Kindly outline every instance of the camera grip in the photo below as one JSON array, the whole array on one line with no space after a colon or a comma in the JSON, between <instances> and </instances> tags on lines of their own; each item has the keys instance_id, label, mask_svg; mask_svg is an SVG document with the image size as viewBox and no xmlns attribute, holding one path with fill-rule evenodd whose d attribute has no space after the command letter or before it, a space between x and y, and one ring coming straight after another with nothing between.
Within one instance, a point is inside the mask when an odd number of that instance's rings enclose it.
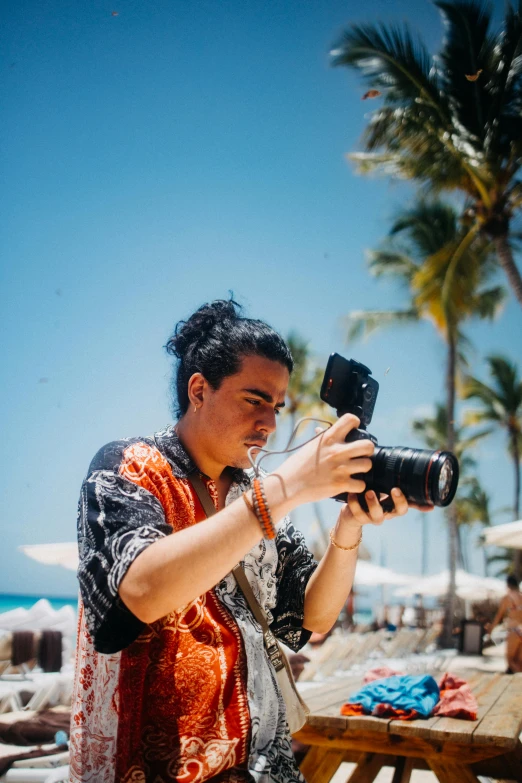
<instances>
[{"instance_id":1,"label":"camera grip","mask_svg":"<svg viewBox=\"0 0 522 783\"><path fill-rule=\"evenodd\" d=\"M392 498L389 496L379 502L385 512L390 512L394 510L394 504ZM357 493L357 497L360 505L363 511L368 512L369 510L367 502L364 493ZM332 498L339 502L346 503L347 501L347 493L341 493L337 495ZM360 478L364 481L364 474L360 474Z\"/></svg>"}]
</instances>

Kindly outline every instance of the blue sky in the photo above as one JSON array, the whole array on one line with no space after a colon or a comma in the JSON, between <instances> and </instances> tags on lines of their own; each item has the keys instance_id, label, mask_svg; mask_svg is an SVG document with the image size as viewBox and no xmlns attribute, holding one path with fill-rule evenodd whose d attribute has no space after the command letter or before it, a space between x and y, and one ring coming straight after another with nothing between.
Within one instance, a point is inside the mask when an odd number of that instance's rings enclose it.
<instances>
[{"instance_id":1,"label":"blue sky","mask_svg":"<svg viewBox=\"0 0 522 783\"><path fill-rule=\"evenodd\" d=\"M170 420L168 389L171 366L162 348L177 321L205 301L226 296L231 288L250 316L264 318L284 334L294 329L304 336L322 363L333 349L369 364L382 386L372 430L383 444L415 444L409 422L442 398L444 347L428 324L380 333L365 344L346 346L341 319L350 309L399 307L405 296L390 283L371 280L365 268L365 251L382 240L397 209L413 197L409 186L357 177L343 156L356 148L371 103L361 101L364 87L352 73L329 66L328 52L344 27L355 21L409 22L435 50L443 33L436 8L428 2L367 2L363 14L360 3L331 0L197 2L128 0L42 3L21 0L4 5L4 44L0 61L3 120L0 130L3 182L0 238L4 353L1 395L3 421L0 592L74 595L76 584L74 574L33 563L16 550L20 544L73 540L79 487L92 456L103 443L120 437L152 433ZM420 571L420 514L413 512L406 518L364 533L375 560L414 574ZM495 324L472 324L467 332L476 346L473 371L483 373L482 356L498 350L519 361L522 313L512 297ZM512 475L502 436L481 446L479 473L496 509L512 502ZM429 572L446 565L446 535L440 512L430 518ZM305 509L296 516L310 540L314 537L312 515ZM336 505L326 500L323 513L334 521ZM480 572L482 555L473 545L473 568Z\"/></svg>"}]
</instances>

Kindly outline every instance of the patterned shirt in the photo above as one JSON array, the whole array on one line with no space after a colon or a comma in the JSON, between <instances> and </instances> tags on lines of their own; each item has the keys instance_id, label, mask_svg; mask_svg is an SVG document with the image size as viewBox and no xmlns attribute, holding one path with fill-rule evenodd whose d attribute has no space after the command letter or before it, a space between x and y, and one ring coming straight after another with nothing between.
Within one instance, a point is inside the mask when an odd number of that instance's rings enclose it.
<instances>
[{"instance_id":1,"label":"patterned shirt","mask_svg":"<svg viewBox=\"0 0 522 783\"><path fill-rule=\"evenodd\" d=\"M206 518L188 477L196 468L171 426L153 437L115 441L102 448L94 458L82 486L78 517L80 604L77 654L71 727L70 783L200 783L211 780L215 783L303 783L292 754L284 703L265 649L261 630L230 573L218 585L187 605L150 624L143 623L122 603L117 590L130 565L151 543ZM305 588L316 565L301 535L286 518L279 526L275 541L261 540L242 560L248 579L276 636L295 652L305 644L311 634L302 627ZM251 474L236 469L226 502L231 503L250 486ZM210 478L202 477L217 507L217 490Z\"/></svg>"}]
</instances>

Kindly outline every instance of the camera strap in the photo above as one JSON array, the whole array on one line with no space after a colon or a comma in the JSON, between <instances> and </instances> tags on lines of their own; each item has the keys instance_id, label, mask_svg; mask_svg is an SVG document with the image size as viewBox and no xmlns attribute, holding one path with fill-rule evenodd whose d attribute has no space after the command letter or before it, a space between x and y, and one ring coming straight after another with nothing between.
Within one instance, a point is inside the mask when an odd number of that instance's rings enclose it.
<instances>
[{"instance_id":1,"label":"camera strap","mask_svg":"<svg viewBox=\"0 0 522 783\"><path fill-rule=\"evenodd\" d=\"M278 684L286 706L286 718L291 734L295 733L305 724L309 709L296 687L291 668L287 658L269 627L264 611L255 596L242 566L238 563L231 571L248 604L253 615L262 629L264 643L267 654L275 670ZM188 478L201 503L206 516L210 517L217 513L213 502L197 468Z\"/></svg>"},{"instance_id":2,"label":"camera strap","mask_svg":"<svg viewBox=\"0 0 522 783\"><path fill-rule=\"evenodd\" d=\"M255 618L261 627L266 651L276 671L281 670L284 666L283 656L277 641L268 624L265 614L253 592L243 567L239 563L231 570ZM208 491L198 471L194 471L188 478L198 497L207 517L216 514L216 509Z\"/></svg>"}]
</instances>

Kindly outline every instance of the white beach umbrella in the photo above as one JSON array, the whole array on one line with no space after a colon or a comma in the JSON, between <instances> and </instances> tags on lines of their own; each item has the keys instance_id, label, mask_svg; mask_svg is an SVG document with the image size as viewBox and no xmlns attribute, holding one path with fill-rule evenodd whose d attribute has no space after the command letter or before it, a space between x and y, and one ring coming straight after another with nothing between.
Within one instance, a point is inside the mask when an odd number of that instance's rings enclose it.
<instances>
[{"instance_id":1,"label":"white beach umbrella","mask_svg":"<svg viewBox=\"0 0 522 783\"><path fill-rule=\"evenodd\" d=\"M506 592L506 585L505 580L489 577L483 577L480 584L467 587L462 587L457 589L457 594L462 598L470 601L481 600L491 598L497 598L503 596Z\"/></svg>"},{"instance_id":2,"label":"white beach umbrella","mask_svg":"<svg viewBox=\"0 0 522 783\"><path fill-rule=\"evenodd\" d=\"M463 598L473 598L488 594L498 595L505 592L505 584L501 581L475 575L457 568L456 577L456 584L457 594ZM449 581L449 571L445 570L437 574L420 579L415 582L395 591L395 596L411 597L417 594L436 597L445 595L448 589Z\"/></svg>"},{"instance_id":3,"label":"white beach umbrella","mask_svg":"<svg viewBox=\"0 0 522 783\"><path fill-rule=\"evenodd\" d=\"M55 543L35 545L23 545L18 548L29 557L41 563L52 565L60 565L69 570L77 571L78 565L78 547L76 542L64 542L60 543Z\"/></svg>"},{"instance_id":4,"label":"white beach umbrella","mask_svg":"<svg viewBox=\"0 0 522 783\"><path fill-rule=\"evenodd\" d=\"M379 566L369 562L358 560L357 562L354 580L355 586L364 586L379 587L383 585L404 585L416 579L416 577L397 573L390 569Z\"/></svg>"},{"instance_id":5,"label":"white beach umbrella","mask_svg":"<svg viewBox=\"0 0 522 783\"><path fill-rule=\"evenodd\" d=\"M492 545L509 548L522 549L522 519L514 522L494 526L485 530L483 534L485 545Z\"/></svg>"}]
</instances>

